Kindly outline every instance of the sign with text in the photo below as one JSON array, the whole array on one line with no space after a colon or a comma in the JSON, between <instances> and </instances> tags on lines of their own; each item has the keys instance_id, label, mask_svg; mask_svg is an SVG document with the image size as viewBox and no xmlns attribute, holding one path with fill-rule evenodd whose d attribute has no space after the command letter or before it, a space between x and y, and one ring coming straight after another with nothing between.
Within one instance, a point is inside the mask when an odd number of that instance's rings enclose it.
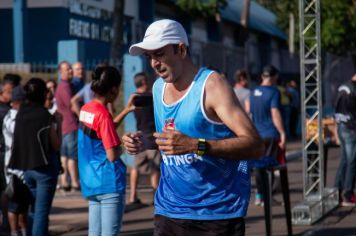
<instances>
[{"instance_id":1,"label":"sign with text","mask_svg":"<svg viewBox=\"0 0 356 236\"><path fill-rule=\"evenodd\" d=\"M111 25L112 15L112 10L107 10L112 8L113 4L113 0L93 0L89 1L77 0L69 0L69 11L71 15L69 19L69 35L80 38L103 41L104 42L110 42L113 34ZM106 24L102 23L106 21Z\"/></svg>"}]
</instances>

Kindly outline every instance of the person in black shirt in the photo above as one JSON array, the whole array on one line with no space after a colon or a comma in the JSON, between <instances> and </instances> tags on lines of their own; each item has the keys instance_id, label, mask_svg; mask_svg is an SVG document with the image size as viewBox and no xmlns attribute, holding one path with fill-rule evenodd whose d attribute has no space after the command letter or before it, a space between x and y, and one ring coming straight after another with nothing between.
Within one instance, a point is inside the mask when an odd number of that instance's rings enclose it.
<instances>
[{"instance_id":1,"label":"person in black shirt","mask_svg":"<svg viewBox=\"0 0 356 236\"><path fill-rule=\"evenodd\" d=\"M132 94L125 109L114 119L114 123L120 123L127 114L133 111L136 119L137 130L142 132L142 135L146 137L147 143L145 142L146 150L136 155L133 167L131 168L130 175L130 189L129 204L134 204L141 203L137 196L137 186L140 172L150 173L151 177L151 184L154 190L156 190L158 185L160 174L160 169L159 169L161 157L153 135L155 131L155 127L153 109L153 99L151 91L151 87L147 75L143 72L135 74L134 79L134 83L136 87L136 93Z\"/></svg>"},{"instance_id":2,"label":"person in black shirt","mask_svg":"<svg viewBox=\"0 0 356 236\"><path fill-rule=\"evenodd\" d=\"M341 85L338 89L338 93L336 102L335 117L337 124L338 133L342 153L342 157L336 174L335 185L339 190L340 196L340 201L342 206L356 206L356 196L353 191L355 185L356 167L356 74L354 74L351 80Z\"/></svg>"}]
</instances>

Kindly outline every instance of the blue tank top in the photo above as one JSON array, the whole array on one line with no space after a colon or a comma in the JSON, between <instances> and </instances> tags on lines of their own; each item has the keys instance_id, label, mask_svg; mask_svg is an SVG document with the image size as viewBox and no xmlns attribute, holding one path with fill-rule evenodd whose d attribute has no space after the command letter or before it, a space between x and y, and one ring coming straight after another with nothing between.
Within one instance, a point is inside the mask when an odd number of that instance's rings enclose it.
<instances>
[{"instance_id":1,"label":"blue tank top","mask_svg":"<svg viewBox=\"0 0 356 236\"><path fill-rule=\"evenodd\" d=\"M162 215L173 218L181 219L212 220L227 219L246 216L250 194L250 176L247 161L225 160L216 156L205 155L199 156L194 153L189 153L181 155L166 155L162 152L161 173L161 179L155 197L155 214ZM203 93L206 80L213 71L201 67L190 87L184 96L173 104L167 105L163 100L163 94L165 89L166 83L160 78L156 81L153 88L154 102L154 113L157 132L162 132L165 126L168 128L173 128L193 138L204 138L208 140L217 140L236 136L227 126L222 123L214 122L207 117L203 108Z\"/></svg>"}]
</instances>

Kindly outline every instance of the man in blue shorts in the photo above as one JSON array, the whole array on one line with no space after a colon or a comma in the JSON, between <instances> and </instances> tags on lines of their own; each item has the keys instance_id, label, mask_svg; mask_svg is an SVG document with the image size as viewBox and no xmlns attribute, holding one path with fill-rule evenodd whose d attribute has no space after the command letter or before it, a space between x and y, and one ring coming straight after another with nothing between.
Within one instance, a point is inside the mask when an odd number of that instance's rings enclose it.
<instances>
[{"instance_id":1,"label":"man in blue shorts","mask_svg":"<svg viewBox=\"0 0 356 236\"><path fill-rule=\"evenodd\" d=\"M157 133L153 134L162 156L160 181L155 197L155 227L154 236L173 235L244 235L245 231L244 217L247 211L250 194L250 178L248 164L246 160L255 159L263 155L263 145L261 139L250 120L238 102L232 88L227 81L214 71L204 68L198 68L194 66L189 55L189 45L186 33L181 24L175 21L166 19L157 21L151 24L146 31L143 42L131 46L129 51L131 55L146 55L153 69L159 77L153 87L154 114ZM142 136L138 133L128 133L123 136L124 145L129 154L136 154L144 148Z\"/></svg>"},{"instance_id":2,"label":"man in blue shorts","mask_svg":"<svg viewBox=\"0 0 356 236\"><path fill-rule=\"evenodd\" d=\"M65 191L69 191L72 187L75 191L80 189L78 173L77 158L77 140L78 118L72 110L71 101L73 94L73 88L71 82L73 75L72 67L67 61L63 61L59 63L58 69L61 79L60 83L58 85L55 95L57 106L57 111L63 116L62 129L62 143L60 153L61 151L61 161L64 172L61 176L61 188ZM68 182L68 176L70 176L71 183Z\"/></svg>"}]
</instances>

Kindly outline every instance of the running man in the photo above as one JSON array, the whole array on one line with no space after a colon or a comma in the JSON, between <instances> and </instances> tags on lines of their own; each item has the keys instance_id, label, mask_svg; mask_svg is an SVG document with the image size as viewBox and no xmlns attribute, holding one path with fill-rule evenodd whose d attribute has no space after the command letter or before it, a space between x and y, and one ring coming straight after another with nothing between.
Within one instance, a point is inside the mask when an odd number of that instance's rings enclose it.
<instances>
[{"instance_id":1,"label":"running man","mask_svg":"<svg viewBox=\"0 0 356 236\"><path fill-rule=\"evenodd\" d=\"M198 68L194 66L189 55L189 45L186 33L181 24L175 21L166 19L157 21L151 24L146 31L143 42L131 46L129 50L131 55L146 55L152 67L159 76L153 87L154 111L156 129L155 138L162 155L161 170L161 177L155 197L155 235L244 235L245 231L244 217L247 211L250 195L250 176L247 160L259 158L263 153L263 143L256 130L247 115L239 104L232 88L227 81L214 71L204 68ZM141 133L128 133L123 136L124 145L129 154L136 154L144 149L143 140Z\"/></svg>"}]
</instances>

